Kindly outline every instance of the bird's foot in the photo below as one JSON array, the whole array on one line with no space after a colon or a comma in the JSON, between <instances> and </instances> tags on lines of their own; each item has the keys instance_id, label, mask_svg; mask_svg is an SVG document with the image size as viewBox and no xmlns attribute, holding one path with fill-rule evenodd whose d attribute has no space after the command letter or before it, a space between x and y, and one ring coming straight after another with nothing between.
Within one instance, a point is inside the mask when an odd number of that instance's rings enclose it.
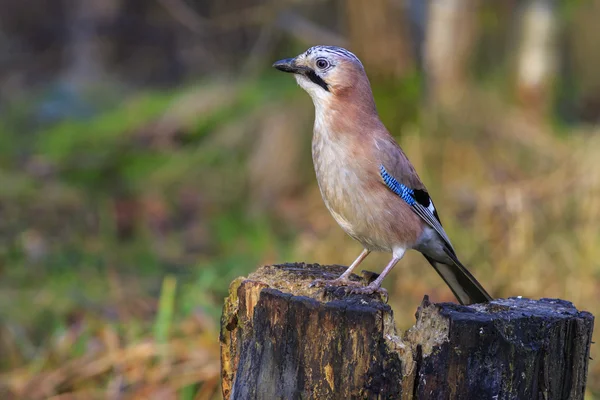
<instances>
[{"instance_id":1,"label":"bird's foot","mask_svg":"<svg viewBox=\"0 0 600 400\"><path fill-rule=\"evenodd\" d=\"M324 286L333 287L349 287L353 288L362 286L361 282L352 281L346 278L340 278L342 277L331 280L321 279L317 279L313 281L310 285L310 287L326 287Z\"/></svg>"},{"instance_id":2,"label":"bird's foot","mask_svg":"<svg viewBox=\"0 0 600 400\"><path fill-rule=\"evenodd\" d=\"M346 290L350 293L357 294L365 294L369 295L375 293L376 293L380 294L383 298L387 298L388 296L387 290L382 287L378 285L374 285L373 283L369 284L369 285L361 287L351 287Z\"/></svg>"}]
</instances>

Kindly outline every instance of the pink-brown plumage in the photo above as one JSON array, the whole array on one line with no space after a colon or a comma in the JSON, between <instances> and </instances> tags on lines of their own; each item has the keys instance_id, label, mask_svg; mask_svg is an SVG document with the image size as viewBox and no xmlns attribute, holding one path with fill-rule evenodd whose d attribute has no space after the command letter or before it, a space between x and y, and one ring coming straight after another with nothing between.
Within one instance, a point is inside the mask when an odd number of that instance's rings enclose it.
<instances>
[{"instance_id":1,"label":"pink-brown plumage","mask_svg":"<svg viewBox=\"0 0 600 400\"><path fill-rule=\"evenodd\" d=\"M406 158L393 153L387 155L386 150L395 149L391 145L391 138L381 123L373 118L368 124L361 123L364 119L359 109L355 112L347 113L337 112L329 113L314 130L312 150L316 176L325 204L341 227L351 236L363 244L365 249L392 252L394 248L410 248L415 244L422 233L423 223L412 210L384 185L379 174L379 165L388 160L394 160L394 163L402 163ZM410 177L406 180L417 181L418 178Z\"/></svg>"},{"instance_id":2,"label":"pink-brown plumage","mask_svg":"<svg viewBox=\"0 0 600 400\"><path fill-rule=\"evenodd\" d=\"M412 210L384 185L379 174L379 165L384 164L396 172L408 171L412 174L398 174L398 178L418 188L423 188L421 181L404 154L378 117L369 81L361 65L350 60L339 65L338 75L345 78L339 81L332 79L331 89L334 99L325 106L317 107L316 123L314 129L312 151L317 180L326 206L343 229L369 250L392 252L394 248L412 248L423 232L423 222Z\"/></svg>"},{"instance_id":3,"label":"pink-brown plumage","mask_svg":"<svg viewBox=\"0 0 600 400\"><path fill-rule=\"evenodd\" d=\"M316 46L293 59L282 60L273 65L280 70L294 73L298 84L309 93L315 106L315 119L312 148L313 161L320 190L326 206L343 230L362 244L365 250L334 284L349 285L348 275L372 251L392 252L393 258L377 280L365 288L351 288L354 292L369 293L378 290L384 277L402 257L406 250L415 249L423 253L462 303L470 303L492 299L459 261L442 227L432 202L416 171L402 150L379 119L369 82L361 62L352 53L338 47Z\"/></svg>"}]
</instances>

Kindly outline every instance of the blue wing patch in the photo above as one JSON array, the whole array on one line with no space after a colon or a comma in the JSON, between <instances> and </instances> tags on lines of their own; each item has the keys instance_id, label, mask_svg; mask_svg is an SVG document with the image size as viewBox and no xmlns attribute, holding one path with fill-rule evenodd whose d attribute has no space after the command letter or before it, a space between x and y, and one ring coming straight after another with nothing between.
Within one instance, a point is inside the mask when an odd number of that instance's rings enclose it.
<instances>
[{"instance_id":1,"label":"blue wing patch","mask_svg":"<svg viewBox=\"0 0 600 400\"><path fill-rule=\"evenodd\" d=\"M416 203L414 196L414 190L398 182L394 177L389 174L383 165L380 165L380 173L382 177L384 182L388 187L391 190L400 197L407 203L412 206Z\"/></svg>"},{"instance_id":2,"label":"blue wing patch","mask_svg":"<svg viewBox=\"0 0 600 400\"><path fill-rule=\"evenodd\" d=\"M383 165L380 165L380 174L384 182L389 189L400 197L404 201L411 206L414 212L418 215L438 233L446 243L451 251L454 252L450 241L441 225L438 215L429 196L425 190L414 190L399 182L391 175L387 171Z\"/></svg>"}]
</instances>

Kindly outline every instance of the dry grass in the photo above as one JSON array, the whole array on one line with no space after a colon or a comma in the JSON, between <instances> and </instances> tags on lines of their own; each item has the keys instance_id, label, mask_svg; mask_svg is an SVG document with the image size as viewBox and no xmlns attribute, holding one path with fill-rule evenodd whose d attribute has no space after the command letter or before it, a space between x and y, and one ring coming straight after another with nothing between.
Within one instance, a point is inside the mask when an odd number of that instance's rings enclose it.
<instances>
[{"instance_id":1,"label":"dry grass","mask_svg":"<svg viewBox=\"0 0 600 400\"><path fill-rule=\"evenodd\" d=\"M175 325L171 324L175 292L175 281L167 276L164 283L152 331L142 328L147 333L139 336L131 326L118 326L110 321L85 318L73 322L67 331L57 337L28 365L0 375L0 397L22 399L206 399L218 398L220 369L215 322L203 314L193 315ZM19 339L5 332L2 338L6 341ZM5 347L18 347L16 343L11 346L6 342ZM120 311L126 312L127 306L123 305Z\"/></svg>"}]
</instances>

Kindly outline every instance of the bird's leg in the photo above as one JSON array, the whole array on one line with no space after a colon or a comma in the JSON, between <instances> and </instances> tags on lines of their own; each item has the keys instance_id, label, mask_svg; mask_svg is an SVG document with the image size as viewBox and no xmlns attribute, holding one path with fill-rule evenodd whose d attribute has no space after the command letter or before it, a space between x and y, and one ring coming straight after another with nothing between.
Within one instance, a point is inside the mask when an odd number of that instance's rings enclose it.
<instances>
[{"instance_id":1,"label":"bird's leg","mask_svg":"<svg viewBox=\"0 0 600 400\"><path fill-rule=\"evenodd\" d=\"M366 249L364 249L357 258L347 269L342 275L335 279L331 280L318 279L312 282L310 286L312 287L319 286L353 286L360 285L360 283L349 280L349 277L354 269L369 255L371 251Z\"/></svg>"},{"instance_id":2,"label":"bird's leg","mask_svg":"<svg viewBox=\"0 0 600 400\"><path fill-rule=\"evenodd\" d=\"M363 249L363 250L357 258L347 269L341 276L334 280L335 281L340 281L345 282L343 281L352 282L348 280L350 275L351 275L353 270L369 255L371 251L366 249Z\"/></svg>"},{"instance_id":3,"label":"bird's leg","mask_svg":"<svg viewBox=\"0 0 600 400\"><path fill-rule=\"evenodd\" d=\"M394 252L394 256L379 276L371 283L367 286L363 287L353 287L348 289L349 293L366 294L371 294L375 292L379 292L387 296L387 291L383 288L381 288L381 285L386 276L400 260L405 252L403 251L399 252Z\"/></svg>"}]
</instances>

